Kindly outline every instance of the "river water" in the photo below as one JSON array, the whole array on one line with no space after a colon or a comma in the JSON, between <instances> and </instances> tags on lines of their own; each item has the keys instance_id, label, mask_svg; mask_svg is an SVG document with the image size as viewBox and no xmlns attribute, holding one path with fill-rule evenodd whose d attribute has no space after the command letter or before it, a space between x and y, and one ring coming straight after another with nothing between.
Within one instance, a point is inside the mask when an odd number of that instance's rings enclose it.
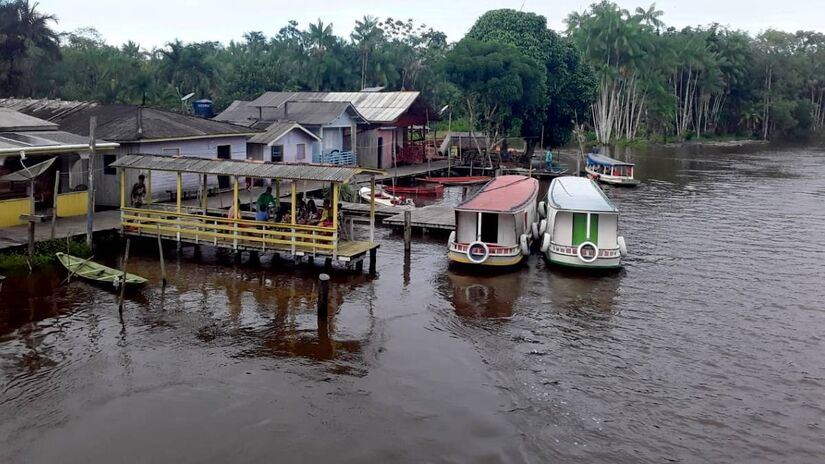
<instances>
[{"instance_id":1,"label":"river water","mask_svg":"<svg viewBox=\"0 0 825 464\"><path fill-rule=\"evenodd\" d=\"M825 462L825 249L825 151L820 148L758 146L734 148L664 148L628 154L644 184L635 189L605 189L622 213L620 226L631 251L623 271L595 277L549 269L536 254L525 267L504 275L478 275L448 267L443 235L417 239L407 262L399 234L379 228L378 276L336 274L331 297L336 314L327 330L318 331L314 311L317 270L270 264L268 257L258 267L207 251L197 260L189 250L168 256L169 285L162 292L155 249L134 247L130 269L152 279L151 286L127 299L121 323L112 291L76 281L60 286L65 273L59 270L9 277L0 294L0 463L149 462L575 462ZM444 202L456 202L461 192L449 191Z\"/></svg>"}]
</instances>

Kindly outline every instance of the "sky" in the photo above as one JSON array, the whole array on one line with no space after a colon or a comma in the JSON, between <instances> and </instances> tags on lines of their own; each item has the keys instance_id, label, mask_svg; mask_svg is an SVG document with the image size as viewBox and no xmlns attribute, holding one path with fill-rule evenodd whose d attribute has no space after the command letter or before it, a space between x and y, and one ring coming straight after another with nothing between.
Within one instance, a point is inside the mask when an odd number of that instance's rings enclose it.
<instances>
[{"instance_id":1,"label":"sky","mask_svg":"<svg viewBox=\"0 0 825 464\"><path fill-rule=\"evenodd\" d=\"M213 40L224 42L241 39L245 31L261 31L271 37L291 19L297 20L302 28L320 18L326 23L332 23L335 34L348 37L356 20L366 15L414 20L446 33L450 41L457 41L466 33L480 15L491 9L510 8L538 13L548 18L548 26L559 31L565 29L564 20L569 12L585 10L592 0L408 0L403 1L349 0L328 1L310 0L272 1L267 0L39 0L41 12L55 14L59 20L55 30L70 31L83 27L95 27L110 44L121 44L131 39L148 49L161 46L176 37L186 42ZM665 13L663 19L668 26L682 27L708 24L713 22L754 33L770 28L791 31L803 29L825 31L825 0L658 0L655 5ZM647 7L652 2L617 0L618 4L632 11L638 6Z\"/></svg>"}]
</instances>

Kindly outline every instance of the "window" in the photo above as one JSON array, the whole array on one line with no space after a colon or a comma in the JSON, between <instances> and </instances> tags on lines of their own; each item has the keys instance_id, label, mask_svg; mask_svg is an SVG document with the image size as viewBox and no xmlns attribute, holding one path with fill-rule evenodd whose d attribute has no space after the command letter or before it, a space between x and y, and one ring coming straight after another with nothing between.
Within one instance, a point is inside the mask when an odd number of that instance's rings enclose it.
<instances>
[{"instance_id":1,"label":"window","mask_svg":"<svg viewBox=\"0 0 825 464\"><path fill-rule=\"evenodd\" d=\"M297 152L296 159L299 160L305 160L306 158L306 144L297 144Z\"/></svg>"},{"instance_id":2,"label":"window","mask_svg":"<svg viewBox=\"0 0 825 464\"><path fill-rule=\"evenodd\" d=\"M103 169L104 175L117 175L117 169L109 166L116 160L116 155L112 154L103 154L103 161L104 167Z\"/></svg>"},{"instance_id":3,"label":"window","mask_svg":"<svg viewBox=\"0 0 825 464\"><path fill-rule=\"evenodd\" d=\"M283 145L273 145L275 146L271 146L271 161L274 162L282 162L283 160Z\"/></svg>"},{"instance_id":4,"label":"window","mask_svg":"<svg viewBox=\"0 0 825 464\"><path fill-rule=\"evenodd\" d=\"M180 154L180 148L163 148L162 151L162 155L171 156L179 156Z\"/></svg>"}]
</instances>

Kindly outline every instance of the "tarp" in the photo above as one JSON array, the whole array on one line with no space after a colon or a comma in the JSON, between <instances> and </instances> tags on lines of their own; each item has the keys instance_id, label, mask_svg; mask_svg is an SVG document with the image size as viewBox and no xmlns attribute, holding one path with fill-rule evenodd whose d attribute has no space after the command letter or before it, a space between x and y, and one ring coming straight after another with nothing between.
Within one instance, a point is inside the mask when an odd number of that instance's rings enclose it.
<instances>
[{"instance_id":1,"label":"tarp","mask_svg":"<svg viewBox=\"0 0 825 464\"><path fill-rule=\"evenodd\" d=\"M587 155L588 161L592 164L607 166L634 166L633 163L624 162L613 159L602 155L592 153Z\"/></svg>"}]
</instances>

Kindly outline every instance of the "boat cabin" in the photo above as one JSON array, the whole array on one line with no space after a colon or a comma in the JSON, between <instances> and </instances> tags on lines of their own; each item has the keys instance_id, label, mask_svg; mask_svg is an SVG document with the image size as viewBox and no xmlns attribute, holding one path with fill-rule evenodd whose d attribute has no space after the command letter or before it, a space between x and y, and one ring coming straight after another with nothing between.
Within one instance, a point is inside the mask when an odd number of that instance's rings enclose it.
<instances>
[{"instance_id":1,"label":"boat cabin","mask_svg":"<svg viewBox=\"0 0 825 464\"><path fill-rule=\"evenodd\" d=\"M601 182L616 185L623 185L634 186L640 182L634 178L635 165L631 163L619 161L602 155L592 153L587 155L585 170L590 177Z\"/></svg>"},{"instance_id":2,"label":"boat cabin","mask_svg":"<svg viewBox=\"0 0 825 464\"><path fill-rule=\"evenodd\" d=\"M525 176L506 175L496 177L456 208L456 231L451 234L448 245L450 260L457 263L490 266L506 266L518 264L528 255L533 238L531 231L536 221L536 203L539 187L538 180Z\"/></svg>"},{"instance_id":3,"label":"boat cabin","mask_svg":"<svg viewBox=\"0 0 825 464\"><path fill-rule=\"evenodd\" d=\"M553 180L544 201L539 204L540 214L546 217L547 225L546 230L542 239L541 250L551 263L565 266L595 268L619 268L621 258L626 252L624 239L618 235L618 210L609 200L593 180L581 177L564 176Z\"/></svg>"}]
</instances>

